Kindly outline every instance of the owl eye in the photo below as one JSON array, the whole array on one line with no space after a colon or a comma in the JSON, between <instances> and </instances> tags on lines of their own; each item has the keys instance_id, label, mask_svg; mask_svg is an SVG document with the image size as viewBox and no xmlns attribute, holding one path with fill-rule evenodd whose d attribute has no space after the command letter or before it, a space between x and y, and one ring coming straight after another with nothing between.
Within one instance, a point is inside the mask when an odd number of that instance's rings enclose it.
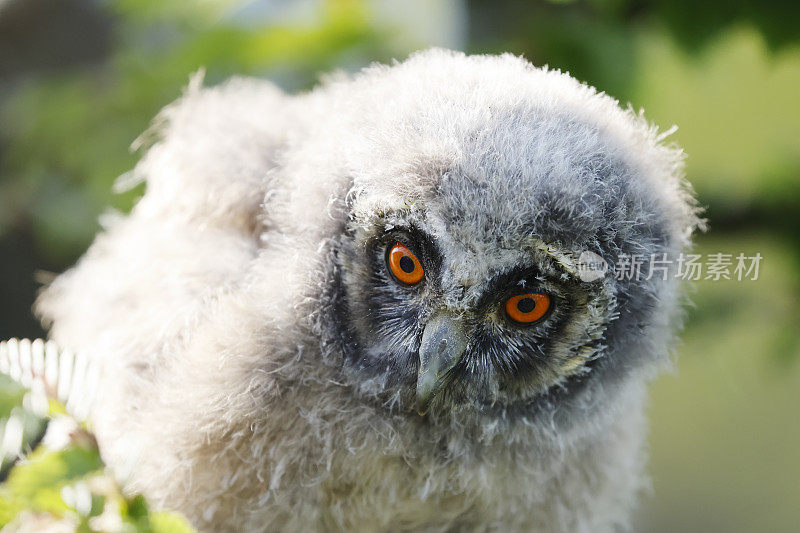
<instances>
[{"instance_id":1,"label":"owl eye","mask_svg":"<svg viewBox=\"0 0 800 533\"><path fill-rule=\"evenodd\" d=\"M414 253L407 247L401 243L397 242L388 249L387 256L387 262L389 270L396 279L402 283L408 285L416 285L424 278L424 271L420 262Z\"/></svg>"},{"instance_id":2,"label":"owl eye","mask_svg":"<svg viewBox=\"0 0 800 533\"><path fill-rule=\"evenodd\" d=\"M520 324L531 324L540 320L545 316L550 308L550 297L544 293L533 292L517 295L512 297L507 300L505 306L506 313L513 322Z\"/></svg>"}]
</instances>

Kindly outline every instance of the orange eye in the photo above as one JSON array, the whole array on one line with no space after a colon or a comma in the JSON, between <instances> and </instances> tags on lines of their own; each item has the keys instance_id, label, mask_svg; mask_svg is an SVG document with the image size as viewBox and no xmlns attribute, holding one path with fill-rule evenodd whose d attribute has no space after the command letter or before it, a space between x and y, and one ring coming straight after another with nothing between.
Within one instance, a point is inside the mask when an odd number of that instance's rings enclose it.
<instances>
[{"instance_id":1,"label":"orange eye","mask_svg":"<svg viewBox=\"0 0 800 533\"><path fill-rule=\"evenodd\" d=\"M546 293L535 293L522 294L509 298L506 303L505 308L507 315L515 322L522 324L530 324L536 322L545 316L550 307L550 298Z\"/></svg>"},{"instance_id":2,"label":"orange eye","mask_svg":"<svg viewBox=\"0 0 800 533\"><path fill-rule=\"evenodd\" d=\"M393 245L388 252L387 261L391 273L401 282L408 285L414 285L418 283L423 279L424 273L421 263L410 249L404 245L398 242Z\"/></svg>"}]
</instances>

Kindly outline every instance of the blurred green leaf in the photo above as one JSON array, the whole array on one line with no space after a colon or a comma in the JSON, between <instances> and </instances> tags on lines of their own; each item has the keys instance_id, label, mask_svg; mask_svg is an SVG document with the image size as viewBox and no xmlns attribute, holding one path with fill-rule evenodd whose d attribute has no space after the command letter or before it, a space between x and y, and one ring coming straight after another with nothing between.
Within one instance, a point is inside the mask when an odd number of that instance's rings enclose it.
<instances>
[{"instance_id":1,"label":"blurred green leaf","mask_svg":"<svg viewBox=\"0 0 800 533\"><path fill-rule=\"evenodd\" d=\"M19 425L24 416L31 416L41 434L48 420L28 412L26 405L33 402L30 391L8 376L0 372L0 441L5 446L13 444L15 454L26 454L19 461L5 465L11 469L7 478L0 486L0 527L9 526L11 530L31 531L51 528L60 530L84 532L105 531L170 532L190 532L194 531L187 521L178 514L163 511L151 512L143 496L137 494L126 498L117 482L106 468L101 458L95 438L86 427L70 417L62 404L53 398L49 399L49 417L59 417L59 423L50 442L62 442L55 448L25 439ZM17 375L20 367L32 368L32 351L19 347L29 343L0 344L3 349L3 363L12 375ZM31 446L15 444L5 436L10 421L18 425L14 439L22 439L22 443L29 442ZM56 368L71 367L74 361L72 356L65 358L58 356ZM40 376L32 381L43 388ZM53 390L57 390L59 383L49 383ZM87 389L79 389L77 393L88 394Z\"/></svg>"},{"instance_id":2,"label":"blurred green leaf","mask_svg":"<svg viewBox=\"0 0 800 533\"><path fill-rule=\"evenodd\" d=\"M7 419L14 408L21 406L23 398L27 390L22 386L4 374L0 373L0 419Z\"/></svg>"},{"instance_id":3,"label":"blurred green leaf","mask_svg":"<svg viewBox=\"0 0 800 533\"><path fill-rule=\"evenodd\" d=\"M34 500L44 489L58 489L64 484L102 468L103 464L96 448L76 447L72 447L56 452L49 452L43 449L36 450L26 461L13 468L6 483L7 488L13 491L17 497Z\"/></svg>"},{"instance_id":4,"label":"blurred green leaf","mask_svg":"<svg viewBox=\"0 0 800 533\"><path fill-rule=\"evenodd\" d=\"M153 533L191 533L195 531L188 523L185 518L175 513L165 512L157 512L150 515L150 523Z\"/></svg>"},{"instance_id":5,"label":"blurred green leaf","mask_svg":"<svg viewBox=\"0 0 800 533\"><path fill-rule=\"evenodd\" d=\"M34 413L26 407L26 396L30 396L27 389L4 374L0 373L0 481L5 479L11 467L17 459L18 455L27 451L32 447L36 445L43 435L46 427L46 420Z\"/></svg>"}]
</instances>

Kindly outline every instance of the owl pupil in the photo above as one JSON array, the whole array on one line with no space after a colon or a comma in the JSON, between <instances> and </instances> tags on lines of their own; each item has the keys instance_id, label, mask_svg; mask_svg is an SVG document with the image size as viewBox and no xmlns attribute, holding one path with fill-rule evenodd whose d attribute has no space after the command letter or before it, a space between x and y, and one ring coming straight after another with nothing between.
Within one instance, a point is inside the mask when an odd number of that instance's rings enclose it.
<instances>
[{"instance_id":1,"label":"owl pupil","mask_svg":"<svg viewBox=\"0 0 800 533\"><path fill-rule=\"evenodd\" d=\"M399 261L399 266L405 273L409 274L413 272L415 268L414 262L411 258L407 256L403 256Z\"/></svg>"},{"instance_id":2,"label":"owl pupil","mask_svg":"<svg viewBox=\"0 0 800 533\"><path fill-rule=\"evenodd\" d=\"M535 306L535 301L531 298L524 298L519 300L517 304L517 309L522 313L529 313L534 310Z\"/></svg>"}]
</instances>

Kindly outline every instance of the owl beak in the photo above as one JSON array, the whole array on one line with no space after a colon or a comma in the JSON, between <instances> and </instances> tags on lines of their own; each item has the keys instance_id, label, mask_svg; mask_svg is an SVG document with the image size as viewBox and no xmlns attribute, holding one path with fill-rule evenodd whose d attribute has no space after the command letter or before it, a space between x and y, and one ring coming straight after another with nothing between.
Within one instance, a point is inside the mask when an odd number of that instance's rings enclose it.
<instances>
[{"instance_id":1,"label":"owl beak","mask_svg":"<svg viewBox=\"0 0 800 533\"><path fill-rule=\"evenodd\" d=\"M462 325L458 319L446 313L440 313L429 320L424 330L419 350L419 364L417 388L417 410L420 415L425 415L432 401L445 386L449 380L449 373L461 359L466 349L468 341Z\"/></svg>"}]
</instances>

